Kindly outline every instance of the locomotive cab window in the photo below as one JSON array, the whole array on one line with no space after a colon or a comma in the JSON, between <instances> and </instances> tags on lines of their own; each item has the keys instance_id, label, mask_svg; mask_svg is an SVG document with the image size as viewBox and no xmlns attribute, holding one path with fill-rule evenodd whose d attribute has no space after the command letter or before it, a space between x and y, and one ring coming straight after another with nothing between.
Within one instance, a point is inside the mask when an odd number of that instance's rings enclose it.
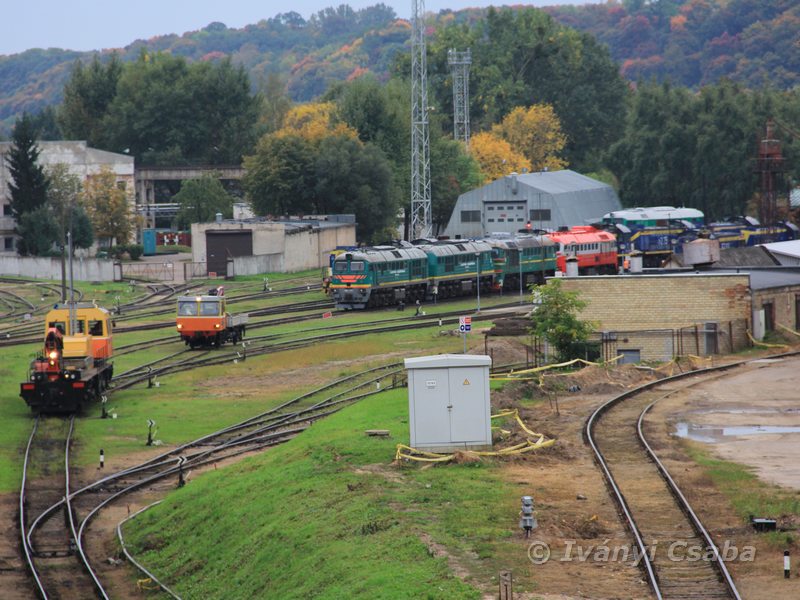
<instances>
[{"instance_id":1,"label":"locomotive cab window","mask_svg":"<svg viewBox=\"0 0 800 600\"><path fill-rule=\"evenodd\" d=\"M197 316L197 303L194 301L185 301L183 302L179 302L178 314L182 316Z\"/></svg>"},{"instance_id":2,"label":"locomotive cab window","mask_svg":"<svg viewBox=\"0 0 800 600\"><path fill-rule=\"evenodd\" d=\"M202 301L200 304L200 314L203 316L218 316L220 312L221 303L214 301Z\"/></svg>"},{"instance_id":3,"label":"locomotive cab window","mask_svg":"<svg viewBox=\"0 0 800 600\"><path fill-rule=\"evenodd\" d=\"M364 261L351 261L350 266L350 270L353 272L363 272L365 269L365 265Z\"/></svg>"},{"instance_id":4,"label":"locomotive cab window","mask_svg":"<svg viewBox=\"0 0 800 600\"><path fill-rule=\"evenodd\" d=\"M89 334L95 336L103 336L103 320L89 320Z\"/></svg>"},{"instance_id":5,"label":"locomotive cab window","mask_svg":"<svg viewBox=\"0 0 800 600\"><path fill-rule=\"evenodd\" d=\"M66 326L64 322L58 322L54 321L48 323L48 328L54 328L61 332L62 335L64 335L66 331Z\"/></svg>"},{"instance_id":6,"label":"locomotive cab window","mask_svg":"<svg viewBox=\"0 0 800 600\"><path fill-rule=\"evenodd\" d=\"M346 272L347 270L347 264L345 260L338 260L334 262L334 272L340 273L342 272Z\"/></svg>"}]
</instances>

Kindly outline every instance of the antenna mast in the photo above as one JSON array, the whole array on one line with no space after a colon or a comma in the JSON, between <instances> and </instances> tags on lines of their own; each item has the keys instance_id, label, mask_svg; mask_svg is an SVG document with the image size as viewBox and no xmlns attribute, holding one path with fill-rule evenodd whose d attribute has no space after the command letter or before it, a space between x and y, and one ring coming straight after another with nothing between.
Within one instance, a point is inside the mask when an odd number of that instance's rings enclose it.
<instances>
[{"instance_id":1,"label":"antenna mast","mask_svg":"<svg viewBox=\"0 0 800 600\"><path fill-rule=\"evenodd\" d=\"M431 191L430 174L430 156L428 120L426 50L424 18L424 0L412 0L412 77L411 86L412 90L411 139L411 212L410 235L412 239L428 237L432 234Z\"/></svg>"},{"instance_id":2,"label":"antenna mast","mask_svg":"<svg viewBox=\"0 0 800 600\"><path fill-rule=\"evenodd\" d=\"M464 53L451 48L448 52L448 63L450 67L453 81L454 136L455 141L462 141L468 148L470 135L469 112L469 74L471 62L471 50L467 49Z\"/></svg>"}]
</instances>

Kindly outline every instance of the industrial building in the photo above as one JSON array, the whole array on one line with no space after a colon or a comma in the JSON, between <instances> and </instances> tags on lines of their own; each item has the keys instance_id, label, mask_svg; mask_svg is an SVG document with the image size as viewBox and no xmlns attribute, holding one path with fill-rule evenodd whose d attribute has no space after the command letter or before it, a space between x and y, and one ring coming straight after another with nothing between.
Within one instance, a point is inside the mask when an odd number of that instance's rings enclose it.
<instances>
[{"instance_id":1,"label":"industrial building","mask_svg":"<svg viewBox=\"0 0 800 600\"><path fill-rule=\"evenodd\" d=\"M703 356L734 352L749 346L752 338L759 339L771 331L797 330L800 326L800 269L783 267L761 268L717 269L706 271L661 272L649 274L560 278L565 289L579 293L581 299L587 303L579 318L594 322L597 331L596 338L602 345L604 358L609 359L622 355L622 362L667 361L676 356L697 355Z\"/></svg>"},{"instance_id":2,"label":"industrial building","mask_svg":"<svg viewBox=\"0 0 800 600\"><path fill-rule=\"evenodd\" d=\"M194 272L193 276L231 276L276 272L291 272L328 266L330 253L339 246L356 246L356 224L354 215L328 215L313 218L280 220L276 221L260 218L222 220L212 223L197 223L192 225L192 260L203 272Z\"/></svg>"},{"instance_id":3,"label":"industrial building","mask_svg":"<svg viewBox=\"0 0 800 600\"><path fill-rule=\"evenodd\" d=\"M512 233L525 228L550 230L599 222L604 214L622 209L619 198L610 185L569 170L518 174L514 173L463 194L459 196L449 222L443 234L452 238L473 238L500 232Z\"/></svg>"},{"instance_id":4,"label":"industrial building","mask_svg":"<svg viewBox=\"0 0 800 600\"><path fill-rule=\"evenodd\" d=\"M132 214L135 208L134 183L134 160L132 156L95 149L88 146L86 141L37 141L40 153L38 163L45 168L61 163L66 164L70 172L80 178L83 183L106 167L115 174L117 185L126 191ZM0 203L2 207L0 218L0 253L16 253L15 221L11 213L9 184L11 177L7 164L6 157L12 146L13 142L0 142ZM127 243L134 240L123 240L119 243Z\"/></svg>"}]
</instances>

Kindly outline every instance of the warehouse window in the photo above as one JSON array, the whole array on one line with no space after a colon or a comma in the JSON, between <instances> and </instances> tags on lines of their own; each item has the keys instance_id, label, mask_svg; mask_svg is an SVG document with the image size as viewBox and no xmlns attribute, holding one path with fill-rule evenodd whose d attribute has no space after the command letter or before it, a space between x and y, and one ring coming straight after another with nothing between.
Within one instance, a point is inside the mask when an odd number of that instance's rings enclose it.
<instances>
[{"instance_id":1,"label":"warehouse window","mask_svg":"<svg viewBox=\"0 0 800 600\"><path fill-rule=\"evenodd\" d=\"M550 209L531 209L530 212L530 221L551 221L551 213Z\"/></svg>"},{"instance_id":2,"label":"warehouse window","mask_svg":"<svg viewBox=\"0 0 800 600\"><path fill-rule=\"evenodd\" d=\"M461 223L474 222L480 222L481 218L481 210L461 210Z\"/></svg>"},{"instance_id":3,"label":"warehouse window","mask_svg":"<svg viewBox=\"0 0 800 600\"><path fill-rule=\"evenodd\" d=\"M11 237L5 237L4 240L4 249L7 250L14 250L14 239Z\"/></svg>"},{"instance_id":4,"label":"warehouse window","mask_svg":"<svg viewBox=\"0 0 800 600\"><path fill-rule=\"evenodd\" d=\"M13 213L11 209L11 205L9 204L4 204L3 207L3 216L13 216Z\"/></svg>"}]
</instances>

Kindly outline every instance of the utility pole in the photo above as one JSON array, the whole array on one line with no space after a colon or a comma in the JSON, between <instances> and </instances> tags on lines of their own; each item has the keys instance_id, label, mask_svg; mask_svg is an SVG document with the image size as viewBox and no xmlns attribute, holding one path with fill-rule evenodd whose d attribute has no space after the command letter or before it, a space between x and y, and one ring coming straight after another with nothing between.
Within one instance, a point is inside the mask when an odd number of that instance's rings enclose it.
<instances>
[{"instance_id":1,"label":"utility pole","mask_svg":"<svg viewBox=\"0 0 800 600\"><path fill-rule=\"evenodd\" d=\"M470 135L469 112L469 74L471 62L471 50L467 48L466 52L459 52L454 49L448 49L448 65L450 66L453 83L454 134L454 140L463 142L468 148Z\"/></svg>"},{"instance_id":2,"label":"utility pole","mask_svg":"<svg viewBox=\"0 0 800 600\"><path fill-rule=\"evenodd\" d=\"M424 22L424 0L412 0L412 66L411 157L411 215L409 236L413 239L432 236L432 229L429 132L428 123L426 48Z\"/></svg>"}]
</instances>

